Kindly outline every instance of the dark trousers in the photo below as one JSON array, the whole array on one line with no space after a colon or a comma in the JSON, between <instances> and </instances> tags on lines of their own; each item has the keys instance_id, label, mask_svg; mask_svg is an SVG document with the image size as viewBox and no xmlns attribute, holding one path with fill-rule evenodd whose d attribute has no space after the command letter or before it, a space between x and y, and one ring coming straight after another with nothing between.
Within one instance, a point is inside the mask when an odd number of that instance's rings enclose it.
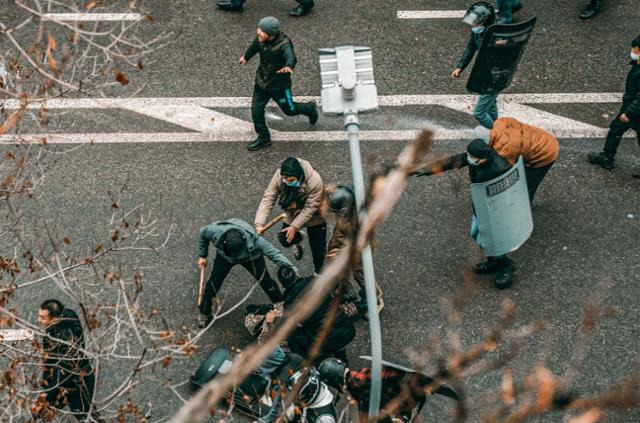
<instances>
[{"instance_id":1,"label":"dark trousers","mask_svg":"<svg viewBox=\"0 0 640 423\"><path fill-rule=\"evenodd\" d=\"M252 118L255 130L259 137L263 139L270 139L270 135L269 130L266 124L265 115L265 109L268 102L272 99L276 102L281 110L288 116L294 116L302 114L307 116L313 111L313 105L310 103L299 103L293 101L292 96L291 88L287 88L283 90L265 90L254 84L254 88L251 107L252 113Z\"/></svg>"},{"instance_id":2,"label":"dark trousers","mask_svg":"<svg viewBox=\"0 0 640 423\"><path fill-rule=\"evenodd\" d=\"M205 287L200 308L200 313L208 315L211 314L212 302L212 298L217 295L224 280L235 264L228 261L219 255L216 255L211 273ZM277 302L282 301L283 297L277 284L271 277L266 266L264 258L262 256L254 260L241 264L259 283L272 302Z\"/></svg>"},{"instance_id":3,"label":"dark trousers","mask_svg":"<svg viewBox=\"0 0 640 423\"><path fill-rule=\"evenodd\" d=\"M606 138L604 149L604 153L611 158L615 157L619 145L623 136L628 130L633 129L636 133L638 140L638 144L640 145L640 121L630 121L629 123L625 123L620 120L618 115L611 123L609 128L610 128Z\"/></svg>"},{"instance_id":4,"label":"dark trousers","mask_svg":"<svg viewBox=\"0 0 640 423\"><path fill-rule=\"evenodd\" d=\"M95 388L95 375L92 373L82 377L75 376L62 383L57 387L47 392L47 400L51 406L58 409L63 409L67 404L77 421L85 422L88 419ZM92 413L92 419L101 421L97 414Z\"/></svg>"},{"instance_id":5,"label":"dark trousers","mask_svg":"<svg viewBox=\"0 0 640 423\"><path fill-rule=\"evenodd\" d=\"M326 252L327 224L325 223L324 223L310 227L306 227L309 239L309 244L311 251L314 268L315 273L320 273L324 263ZM291 245L300 244L302 240L302 236L298 231L290 244L281 242L283 246L288 247ZM283 223L283 229L289 226L287 223Z\"/></svg>"},{"instance_id":6,"label":"dark trousers","mask_svg":"<svg viewBox=\"0 0 640 423\"><path fill-rule=\"evenodd\" d=\"M525 174L529 195L530 202L532 201L539 186L542 181L552 166L556 162L552 162L547 165L540 167L536 168L530 167L525 167Z\"/></svg>"},{"instance_id":7,"label":"dark trousers","mask_svg":"<svg viewBox=\"0 0 640 423\"><path fill-rule=\"evenodd\" d=\"M311 9L313 6L314 8L314 1L312 0L296 0L297 3L301 6L306 9Z\"/></svg>"}]
</instances>

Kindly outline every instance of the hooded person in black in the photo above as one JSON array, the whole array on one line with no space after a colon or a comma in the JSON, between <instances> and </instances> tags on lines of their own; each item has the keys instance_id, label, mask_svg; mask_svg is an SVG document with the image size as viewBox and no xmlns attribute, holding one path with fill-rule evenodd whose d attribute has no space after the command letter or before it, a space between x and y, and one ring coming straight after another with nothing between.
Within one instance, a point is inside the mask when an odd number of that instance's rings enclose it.
<instances>
[{"instance_id":1,"label":"hooded person in black","mask_svg":"<svg viewBox=\"0 0 640 423\"><path fill-rule=\"evenodd\" d=\"M314 358L314 363L318 363L329 357L336 357L346 361L346 348L355 337L355 327L352 319L345 315L341 310L339 301L328 294L319 307L288 336L287 342L291 351L307 359L315 342L322 333L328 318L332 320L328 327L318 356ZM313 282L313 277L299 278L293 268L281 267L278 272L278 279L285 289L283 307L285 313L292 308L304 292Z\"/></svg>"},{"instance_id":2,"label":"hooded person in black","mask_svg":"<svg viewBox=\"0 0 640 423\"><path fill-rule=\"evenodd\" d=\"M466 152L448 157L428 164L424 168L413 173L416 176L429 176L453 169L457 169L468 166L471 183L483 183L496 178L511 169L509 162L500 156L481 139L475 139L468 144ZM472 269L478 274L499 273L494 282L494 286L499 289L509 288L513 283L513 275L516 269L515 264L505 255L495 257L487 257L487 261L479 263ZM475 240L478 233L477 220L474 212L471 225L471 235Z\"/></svg>"},{"instance_id":3,"label":"hooded person in black","mask_svg":"<svg viewBox=\"0 0 640 423\"><path fill-rule=\"evenodd\" d=\"M314 125L318 119L318 114L315 102L301 103L293 101L291 89L291 75L297 62L292 42L280 29L280 22L275 17L265 17L259 21L256 37L243 56L239 59L239 64L245 64L258 53L260 57L260 64L256 73L252 102L252 118L255 130L258 135L257 139L248 145L250 152L271 145L271 138L265 119L265 107L272 98L287 116L294 116L302 114L308 117L310 125Z\"/></svg>"},{"instance_id":4,"label":"hooded person in black","mask_svg":"<svg viewBox=\"0 0 640 423\"><path fill-rule=\"evenodd\" d=\"M614 161L617 150L623 136L629 129L634 129L640 146L640 35L631 42L630 63L630 68L626 78L625 90L622 101L622 105L618 114L615 119L611 122L609 131L607 135L604 147L602 152L594 152L588 153L588 162L598 165L606 169L612 169L614 166ZM633 176L640 177L640 174Z\"/></svg>"},{"instance_id":5,"label":"hooded person in black","mask_svg":"<svg viewBox=\"0 0 640 423\"><path fill-rule=\"evenodd\" d=\"M59 300L51 299L42 303L39 310L39 324L45 328L46 335L42 342L42 348L45 356L43 375L41 385L44 392L31 410L36 418L45 418L46 410L49 406L60 410L68 405L77 421L87 421L93 399L95 384L95 375L91 364L84 354L85 345L82 325L76 312L64 306ZM100 420L96 413L91 413L94 420Z\"/></svg>"}]
</instances>

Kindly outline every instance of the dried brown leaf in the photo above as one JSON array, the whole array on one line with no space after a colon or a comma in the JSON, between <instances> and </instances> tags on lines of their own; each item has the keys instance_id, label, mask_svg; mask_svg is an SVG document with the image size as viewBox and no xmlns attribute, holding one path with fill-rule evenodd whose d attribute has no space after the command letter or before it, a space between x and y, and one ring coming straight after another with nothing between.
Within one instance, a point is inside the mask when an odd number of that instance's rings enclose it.
<instances>
[{"instance_id":1,"label":"dried brown leaf","mask_svg":"<svg viewBox=\"0 0 640 423\"><path fill-rule=\"evenodd\" d=\"M115 77L116 81L120 83L125 86L129 84L129 78L123 73L119 70L115 70Z\"/></svg>"},{"instance_id":2,"label":"dried brown leaf","mask_svg":"<svg viewBox=\"0 0 640 423\"><path fill-rule=\"evenodd\" d=\"M48 37L48 47L50 51L55 51L57 47L56 41L54 37L50 35Z\"/></svg>"},{"instance_id":3,"label":"dried brown leaf","mask_svg":"<svg viewBox=\"0 0 640 423\"><path fill-rule=\"evenodd\" d=\"M571 418L568 423L594 423L598 421L602 417L602 413L598 408L593 408L582 414L578 416Z\"/></svg>"},{"instance_id":4,"label":"dried brown leaf","mask_svg":"<svg viewBox=\"0 0 640 423\"><path fill-rule=\"evenodd\" d=\"M536 376L538 384L538 395L536 403L536 410L540 412L546 411L551 407L555 390L555 381L553 376L549 370L544 367L539 367L536 371Z\"/></svg>"},{"instance_id":5,"label":"dried brown leaf","mask_svg":"<svg viewBox=\"0 0 640 423\"><path fill-rule=\"evenodd\" d=\"M91 0L86 4L85 9L88 11L92 10L96 5L98 3L94 0Z\"/></svg>"}]
</instances>

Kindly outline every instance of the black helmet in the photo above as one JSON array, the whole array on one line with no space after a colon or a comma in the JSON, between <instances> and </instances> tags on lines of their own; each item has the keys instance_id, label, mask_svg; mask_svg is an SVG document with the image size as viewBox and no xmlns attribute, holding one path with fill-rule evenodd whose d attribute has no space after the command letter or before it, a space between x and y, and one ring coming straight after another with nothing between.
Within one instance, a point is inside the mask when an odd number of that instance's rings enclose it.
<instances>
[{"instance_id":1,"label":"black helmet","mask_svg":"<svg viewBox=\"0 0 640 423\"><path fill-rule=\"evenodd\" d=\"M345 216L349 216L352 212L356 203L355 195L352 189L346 186L340 185L336 186L334 191L330 194L328 202L329 204L329 209L333 212Z\"/></svg>"},{"instance_id":2,"label":"black helmet","mask_svg":"<svg viewBox=\"0 0 640 423\"><path fill-rule=\"evenodd\" d=\"M318 366L319 377L330 386L342 392L345 381L345 375L348 370L347 364L343 361L337 358L327 358Z\"/></svg>"},{"instance_id":3,"label":"black helmet","mask_svg":"<svg viewBox=\"0 0 640 423\"><path fill-rule=\"evenodd\" d=\"M321 392L321 384L318 372L315 368L302 369L294 373L289 379L286 387L292 392L299 383L299 389L297 397L297 401L307 405L313 404L320 394Z\"/></svg>"},{"instance_id":4,"label":"black helmet","mask_svg":"<svg viewBox=\"0 0 640 423\"><path fill-rule=\"evenodd\" d=\"M284 265L278 268L277 276L279 281L282 286L286 289L290 288L296 282L298 278L296 271L293 267Z\"/></svg>"},{"instance_id":5,"label":"black helmet","mask_svg":"<svg viewBox=\"0 0 640 423\"><path fill-rule=\"evenodd\" d=\"M463 22L469 25L481 25L487 27L491 25L495 22L495 9L491 4L487 2L482 1L472 4L464 15Z\"/></svg>"},{"instance_id":6,"label":"black helmet","mask_svg":"<svg viewBox=\"0 0 640 423\"><path fill-rule=\"evenodd\" d=\"M239 259L243 258L246 254L247 248L247 243L246 238L240 230L236 229L228 229L222 236L223 240L223 244L226 254L233 258Z\"/></svg>"}]
</instances>

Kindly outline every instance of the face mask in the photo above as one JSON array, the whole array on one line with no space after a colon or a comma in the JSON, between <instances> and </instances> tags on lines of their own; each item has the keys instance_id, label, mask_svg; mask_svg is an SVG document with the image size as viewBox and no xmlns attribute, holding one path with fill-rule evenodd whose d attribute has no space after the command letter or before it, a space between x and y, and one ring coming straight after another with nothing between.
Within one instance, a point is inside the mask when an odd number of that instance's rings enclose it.
<instances>
[{"instance_id":1,"label":"face mask","mask_svg":"<svg viewBox=\"0 0 640 423\"><path fill-rule=\"evenodd\" d=\"M482 33L485 29L483 26L480 26L476 27L472 27L471 30L473 33L478 34Z\"/></svg>"},{"instance_id":2,"label":"face mask","mask_svg":"<svg viewBox=\"0 0 640 423\"><path fill-rule=\"evenodd\" d=\"M289 182L285 180L282 181L288 186L291 187L300 187L300 182L301 181L297 180L293 182Z\"/></svg>"},{"instance_id":3,"label":"face mask","mask_svg":"<svg viewBox=\"0 0 640 423\"><path fill-rule=\"evenodd\" d=\"M630 55L631 60L636 61L640 60L640 54L638 54L631 50Z\"/></svg>"},{"instance_id":4,"label":"face mask","mask_svg":"<svg viewBox=\"0 0 640 423\"><path fill-rule=\"evenodd\" d=\"M480 163L469 156L467 154L467 161L469 165L474 166L478 166L479 164Z\"/></svg>"}]
</instances>

